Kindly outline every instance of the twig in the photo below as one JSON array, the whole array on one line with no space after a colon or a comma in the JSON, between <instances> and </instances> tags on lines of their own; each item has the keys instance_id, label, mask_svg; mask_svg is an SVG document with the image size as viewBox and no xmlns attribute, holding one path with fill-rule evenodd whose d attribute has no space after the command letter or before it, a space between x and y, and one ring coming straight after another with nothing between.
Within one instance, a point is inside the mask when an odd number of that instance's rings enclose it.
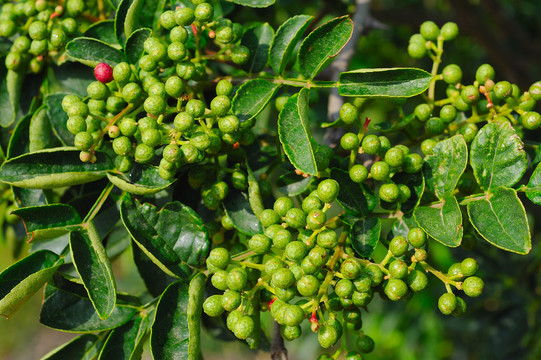
<instances>
[{"instance_id":1,"label":"twig","mask_svg":"<svg viewBox=\"0 0 541 360\"><path fill-rule=\"evenodd\" d=\"M274 320L273 327L273 331L271 347L270 352L271 360L288 360L287 351L284 344L284 340L281 335L280 329L280 325Z\"/></svg>"}]
</instances>

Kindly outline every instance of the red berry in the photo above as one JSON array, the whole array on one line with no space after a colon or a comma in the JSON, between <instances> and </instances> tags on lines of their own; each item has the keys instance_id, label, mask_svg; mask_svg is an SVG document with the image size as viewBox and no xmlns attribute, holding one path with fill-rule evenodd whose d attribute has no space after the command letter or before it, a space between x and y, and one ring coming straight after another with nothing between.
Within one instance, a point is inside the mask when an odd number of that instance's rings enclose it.
<instances>
[{"instance_id":1,"label":"red berry","mask_svg":"<svg viewBox=\"0 0 541 360\"><path fill-rule=\"evenodd\" d=\"M102 83L108 83L112 81L113 79L113 70L111 66L105 63L100 63L95 67L94 72L95 76L98 81Z\"/></svg>"}]
</instances>

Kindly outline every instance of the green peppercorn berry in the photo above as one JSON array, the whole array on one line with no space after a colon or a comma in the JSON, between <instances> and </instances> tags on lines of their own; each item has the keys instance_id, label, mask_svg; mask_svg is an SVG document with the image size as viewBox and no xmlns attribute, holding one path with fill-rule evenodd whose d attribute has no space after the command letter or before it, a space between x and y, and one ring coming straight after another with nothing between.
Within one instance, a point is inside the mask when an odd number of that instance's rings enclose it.
<instances>
[{"instance_id":1,"label":"green peppercorn berry","mask_svg":"<svg viewBox=\"0 0 541 360\"><path fill-rule=\"evenodd\" d=\"M334 288L335 293L341 298L347 298L351 297L355 289L352 281L347 279L340 279L336 284Z\"/></svg>"},{"instance_id":2,"label":"green peppercorn berry","mask_svg":"<svg viewBox=\"0 0 541 360\"><path fill-rule=\"evenodd\" d=\"M407 276L408 272L408 268L407 264L403 261L399 259L396 259L389 264L389 272L393 278L401 279Z\"/></svg>"},{"instance_id":3,"label":"green peppercorn berry","mask_svg":"<svg viewBox=\"0 0 541 360\"><path fill-rule=\"evenodd\" d=\"M251 336L255 330L255 325L253 319L249 316L246 315L239 318L234 326L234 331L233 331L236 337L240 339L245 339Z\"/></svg>"},{"instance_id":4,"label":"green peppercorn berry","mask_svg":"<svg viewBox=\"0 0 541 360\"><path fill-rule=\"evenodd\" d=\"M47 24L46 26L45 22L39 21L33 21L30 25L28 29L28 34L32 40L42 40L46 38L48 33L47 28Z\"/></svg>"},{"instance_id":5,"label":"green peppercorn berry","mask_svg":"<svg viewBox=\"0 0 541 360\"><path fill-rule=\"evenodd\" d=\"M301 262L300 266L302 270L303 274L308 275L312 275L318 271L320 269L312 263L308 257L305 257Z\"/></svg>"},{"instance_id":6,"label":"green peppercorn berry","mask_svg":"<svg viewBox=\"0 0 541 360\"><path fill-rule=\"evenodd\" d=\"M147 113L157 116L165 112L167 105L163 97L158 96L154 95L150 95L144 102L144 108Z\"/></svg>"},{"instance_id":7,"label":"green peppercorn berry","mask_svg":"<svg viewBox=\"0 0 541 360\"><path fill-rule=\"evenodd\" d=\"M298 208L290 208L292 209L288 210L285 216L285 221L287 225L293 228L298 229L304 228L306 225L306 213L302 210Z\"/></svg>"},{"instance_id":8,"label":"green peppercorn berry","mask_svg":"<svg viewBox=\"0 0 541 360\"><path fill-rule=\"evenodd\" d=\"M72 17L75 17L81 14L85 11L85 2L82 0L67 0L65 4L65 9L67 14Z\"/></svg>"},{"instance_id":9,"label":"green peppercorn berry","mask_svg":"<svg viewBox=\"0 0 541 360\"><path fill-rule=\"evenodd\" d=\"M379 192L379 196L381 200L391 203L397 200L400 194L399 190L397 185L393 183L385 183L380 186Z\"/></svg>"},{"instance_id":10,"label":"green peppercorn berry","mask_svg":"<svg viewBox=\"0 0 541 360\"><path fill-rule=\"evenodd\" d=\"M212 295L205 300L203 304L203 309L206 314L212 317L216 317L221 315L222 314L224 309L222 305L222 295Z\"/></svg>"},{"instance_id":11,"label":"green peppercorn berry","mask_svg":"<svg viewBox=\"0 0 541 360\"><path fill-rule=\"evenodd\" d=\"M133 118L124 118L120 121L119 125L119 129L122 135L127 136L132 136L136 133L137 129L137 124Z\"/></svg>"},{"instance_id":12,"label":"green peppercorn berry","mask_svg":"<svg viewBox=\"0 0 541 360\"><path fill-rule=\"evenodd\" d=\"M338 237L335 231L331 229L325 229L317 235L317 245L321 246L323 248L328 249L332 249L337 245L338 241Z\"/></svg>"},{"instance_id":13,"label":"green peppercorn berry","mask_svg":"<svg viewBox=\"0 0 541 360\"><path fill-rule=\"evenodd\" d=\"M303 296L310 297L316 295L319 290L320 284L319 280L315 277L312 275L305 275L300 278L297 283L297 289L299 293Z\"/></svg>"},{"instance_id":14,"label":"green peppercorn berry","mask_svg":"<svg viewBox=\"0 0 541 360\"><path fill-rule=\"evenodd\" d=\"M494 96L500 99L505 99L511 96L512 94L512 86L510 82L506 81L501 81L496 83L493 89Z\"/></svg>"},{"instance_id":15,"label":"green peppercorn berry","mask_svg":"<svg viewBox=\"0 0 541 360\"><path fill-rule=\"evenodd\" d=\"M454 39L458 35L459 31L457 24L453 22L447 22L441 27L441 31L440 33L444 40L449 41Z\"/></svg>"},{"instance_id":16,"label":"green peppercorn berry","mask_svg":"<svg viewBox=\"0 0 541 360\"><path fill-rule=\"evenodd\" d=\"M231 178L231 182L234 188L238 189L239 190L244 190L247 188L248 184L246 175L244 172L236 170L232 173Z\"/></svg>"},{"instance_id":17,"label":"green peppercorn berry","mask_svg":"<svg viewBox=\"0 0 541 360\"><path fill-rule=\"evenodd\" d=\"M351 279L349 280L355 279L359 276L361 272L361 268L358 262L354 260L350 259L348 259L341 263L340 270L345 279Z\"/></svg>"},{"instance_id":18,"label":"green peppercorn berry","mask_svg":"<svg viewBox=\"0 0 541 360\"><path fill-rule=\"evenodd\" d=\"M426 235L424 231L420 228L412 228L408 231L407 238L407 239L411 245L415 248L419 248L423 247L426 242Z\"/></svg>"},{"instance_id":19,"label":"green peppercorn berry","mask_svg":"<svg viewBox=\"0 0 541 360\"><path fill-rule=\"evenodd\" d=\"M207 263L208 262L220 269L225 270L228 266L230 262L230 254L228 250L224 248L220 247L211 250L207 259Z\"/></svg>"},{"instance_id":20,"label":"green peppercorn berry","mask_svg":"<svg viewBox=\"0 0 541 360\"><path fill-rule=\"evenodd\" d=\"M483 64L477 69L475 77L476 77L476 81L480 83L478 84L484 85L487 80L494 80L495 76L495 71L493 67L491 65L487 64Z\"/></svg>"},{"instance_id":21,"label":"green peppercorn berry","mask_svg":"<svg viewBox=\"0 0 541 360\"><path fill-rule=\"evenodd\" d=\"M214 9L212 5L208 3L204 2L197 5L194 11L194 15L197 20L201 22L208 22L212 20L214 13Z\"/></svg>"},{"instance_id":22,"label":"green peppercorn berry","mask_svg":"<svg viewBox=\"0 0 541 360\"><path fill-rule=\"evenodd\" d=\"M476 124L474 123L467 123L459 129L457 133L463 135L464 139L467 143L471 143L474 139L476 135L478 132L478 128Z\"/></svg>"},{"instance_id":23,"label":"green peppercorn berry","mask_svg":"<svg viewBox=\"0 0 541 360\"><path fill-rule=\"evenodd\" d=\"M459 96L454 99L453 106L457 108L460 111L464 111L462 112L468 111L472 108L471 104L466 102L461 96Z\"/></svg>"},{"instance_id":24,"label":"green peppercorn berry","mask_svg":"<svg viewBox=\"0 0 541 360\"><path fill-rule=\"evenodd\" d=\"M177 26L175 19L175 12L171 10L167 10L160 15L160 22L161 26L168 30L170 30L176 26Z\"/></svg>"},{"instance_id":25,"label":"green peppercorn berry","mask_svg":"<svg viewBox=\"0 0 541 360\"><path fill-rule=\"evenodd\" d=\"M524 127L525 128L529 130L534 130L538 128L541 124L541 116L538 112L532 111L528 111L520 116L520 118L521 122Z\"/></svg>"},{"instance_id":26,"label":"green peppercorn berry","mask_svg":"<svg viewBox=\"0 0 541 360\"><path fill-rule=\"evenodd\" d=\"M323 205L322 201L317 197L313 195L309 195L303 200L302 205L302 210L307 213L308 213L313 210L318 210L322 209Z\"/></svg>"},{"instance_id":27,"label":"green peppercorn berry","mask_svg":"<svg viewBox=\"0 0 541 360\"><path fill-rule=\"evenodd\" d=\"M359 164L353 165L349 171L349 175L351 180L356 183L361 183L365 181L367 179L368 175L368 171L365 166Z\"/></svg>"},{"instance_id":28,"label":"green peppercorn berry","mask_svg":"<svg viewBox=\"0 0 541 360\"><path fill-rule=\"evenodd\" d=\"M285 249L285 248L293 239L291 234L290 231L286 230L287 229L283 229L279 231L278 231L272 239L273 240L273 244L276 248L281 249Z\"/></svg>"},{"instance_id":29,"label":"green peppercorn berry","mask_svg":"<svg viewBox=\"0 0 541 360\"><path fill-rule=\"evenodd\" d=\"M232 268L228 273L227 278L227 284L229 289L237 291L243 291L247 284L248 276L246 270L240 267Z\"/></svg>"},{"instance_id":30,"label":"green peppercorn berry","mask_svg":"<svg viewBox=\"0 0 541 360\"><path fill-rule=\"evenodd\" d=\"M407 49L409 56L413 58L419 59L425 56L427 52L427 47L426 49L425 43L417 42L410 42Z\"/></svg>"},{"instance_id":31,"label":"green peppercorn berry","mask_svg":"<svg viewBox=\"0 0 541 360\"><path fill-rule=\"evenodd\" d=\"M408 290L408 288L406 284L403 280L395 278L391 278L387 283L384 288L384 292L390 300L395 301L399 300L405 296Z\"/></svg>"},{"instance_id":32,"label":"green peppercorn berry","mask_svg":"<svg viewBox=\"0 0 541 360\"><path fill-rule=\"evenodd\" d=\"M426 21L421 24L420 29L420 33L425 39L433 41L437 39L440 33L440 30L438 26L432 21Z\"/></svg>"},{"instance_id":33,"label":"green peppercorn berry","mask_svg":"<svg viewBox=\"0 0 541 360\"><path fill-rule=\"evenodd\" d=\"M121 62L116 65L113 69L113 76L114 80L118 82L121 85L128 83L132 74L129 64L125 62Z\"/></svg>"},{"instance_id":34,"label":"green peppercorn berry","mask_svg":"<svg viewBox=\"0 0 541 360\"><path fill-rule=\"evenodd\" d=\"M280 333L283 339L288 340L286 341L291 341L300 337L302 333L302 330L300 326L294 326L282 325L280 328Z\"/></svg>"},{"instance_id":35,"label":"green peppercorn berry","mask_svg":"<svg viewBox=\"0 0 541 360\"><path fill-rule=\"evenodd\" d=\"M425 272L415 269L408 274L407 279L407 283L410 289L414 292L418 292L423 290L427 287L428 283L428 279L425 273Z\"/></svg>"},{"instance_id":36,"label":"green peppercorn berry","mask_svg":"<svg viewBox=\"0 0 541 360\"><path fill-rule=\"evenodd\" d=\"M231 311L235 310L240 306L242 302L242 298L240 293L236 291L228 289L229 290L226 290L222 296L222 304L223 308L227 311Z\"/></svg>"},{"instance_id":37,"label":"green peppercorn berry","mask_svg":"<svg viewBox=\"0 0 541 360\"><path fill-rule=\"evenodd\" d=\"M75 135L74 142L74 146L79 150L85 151L90 149L94 143L94 139L91 133L87 132L80 132Z\"/></svg>"},{"instance_id":38,"label":"green peppercorn berry","mask_svg":"<svg viewBox=\"0 0 541 360\"><path fill-rule=\"evenodd\" d=\"M285 248L285 254L286 258L295 262L300 263L306 255L308 251L306 245L301 241L295 240L297 241L292 241L287 244Z\"/></svg>"},{"instance_id":39,"label":"green peppercorn berry","mask_svg":"<svg viewBox=\"0 0 541 360\"><path fill-rule=\"evenodd\" d=\"M176 23L180 26L187 26L192 24L192 23L195 19L194 11L193 9L188 7L183 7L185 8L180 8L176 9L175 14L175 19Z\"/></svg>"},{"instance_id":40,"label":"green peppercorn berry","mask_svg":"<svg viewBox=\"0 0 541 360\"><path fill-rule=\"evenodd\" d=\"M405 155L403 151L399 148L395 147L390 149L386 152L384 159L387 164L391 167L397 167L401 166L404 161L405 157Z\"/></svg>"},{"instance_id":41,"label":"green peppercorn berry","mask_svg":"<svg viewBox=\"0 0 541 360\"><path fill-rule=\"evenodd\" d=\"M17 26L16 26L15 22L9 19L5 19L7 20L3 20L0 24L0 36L6 37L8 38L16 34L17 30Z\"/></svg>"},{"instance_id":42,"label":"green peppercorn berry","mask_svg":"<svg viewBox=\"0 0 541 360\"><path fill-rule=\"evenodd\" d=\"M356 106L350 103L344 103L341 108L339 114L340 114L340 118L344 123L348 124L352 124L356 122L359 116L359 112Z\"/></svg>"},{"instance_id":43,"label":"green peppercorn berry","mask_svg":"<svg viewBox=\"0 0 541 360\"><path fill-rule=\"evenodd\" d=\"M423 161L422 157L418 154L414 153L409 153L411 154L406 155L404 161L402 165L402 169L407 173L413 174L418 172L421 171L423 165Z\"/></svg>"},{"instance_id":44,"label":"green peppercorn berry","mask_svg":"<svg viewBox=\"0 0 541 360\"><path fill-rule=\"evenodd\" d=\"M464 87L461 92L461 96L462 100L468 104L476 103L479 99L480 94L478 88L473 85L469 85L465 87Z\"/></svg>"},{"instance_id":45,"label":"green peppercorn berry","mask_svg":"<svg viewBox=\"0 0 541 360\"><path fill-rule=\"evenodd\" d=\"M75 116L68 118L66 125L66 126L68 130L71 134L75 135L82 132L85 132L87 129L86 123L83 117L79 116Z\"/></svg>"},{"instance_id":46,"label":"green peppercorn berry","mask_svg":"<svg viewBox=\"0 0 541 360\"><path fill-rule=\"evenodd\" d=\"M414 111L414 113L418 120L423 122L427 121L430 117L432 110L430 106L427 104L423 103L418 105L417 105Z\"/></svg>"},{"instance_id":47,"label":"green peppercorn berry","mask_svg":"<svg viewBox=\"0 0 541 360\"><path fill-rule=\"evenodd\" d=\"M227 317L226 324L227 328L232 331L233 331L235 326L238 321L243 315L243 313L239 310L232 310Z\"/></svg>"},{"instance_id":48,"label":"green peppercorn berry","mask_svg":"<svg viewBox=\"0 0 541 360\"><path fill-rule=\"evenodd\" d=\"M192 115L186 112L180 112L175 116L174 123L175 130L176 130L182 133L186 133L190 130L191 130L194 125L194 119Z\"/></svg>"},{"instance_id":49,"label":"green peppercorn berry","mask_svg":"<svg viewBox=\"0 0 541 360\"><path fill-rule=\"evenodd\" d=\"M464 300L461 298L457 296L456 298L457 302L457 304L454 311L451 314L452 316L457 317L462 316L465 312L467 308L467 306Z\"/></svg>"},{"instance_id":50,"label":"green peppercorn berry","mask_svg":"<svg viewBox=\"0 0 541 360\"><path fill-rule=\"evenodd\" d=\"M462 272L466 277L471 276L475 274L479 268L479 266L476 260L472 258L466 258L461 262L460 267Z\"/></svg>"},{"instance_id":51,"label":"green peppercorn berry","mask_svg":"<svg viewBox=\"0 0 541 360\"><path fill-rule=\"evenodd\" d=\"M251 53L248 47L241 45L234 47L231 51L231 58L232 62L238 65L242 65L247 63L250 58Z\"/></svg>"},{"instance_id":52,"label":"green peppercorn berry","mask_svg":"<svg viewBox=\"0 0 541 360\"><path fill-rule=\"evenodd\" d=\"M102 115L106 112L106 105L105 101L101 100L89 99L87 105L91 114Z\"/></svg>"},{"instance_id":53,"label":"green peppercorn berry","mask_svg":"<svg viewBox=\"0 0 541 360\"><path fill-rule=\"evenodd\" d=\"M216 42L223 44L227 44L231 42L234 38L234 33L232 27L228 26L220 26L216 29L215 34L215 38Z\"/></svg>"},{"instance_id":54,"label":"green peppercorn berry","mask_svg":"<svg viewBox=\"0 0 541 360\"><path fill-rule=\"evenodd\" d=\"M475 276L471 276L466 278L462 284L462 289L467 296L472 297L477 297L481 295L484 289L484 281L480 278Z\"/></svg>"},{"instance_id":55,"label":"green peppercorn berry","mask_svg":"<svg viewBox=\"0 0 541 360\"><path fill-rule=\"evenodd\" d=\"M232 83L228 80L226 79L222 79L217 83L216 88L216 94L219 96L228 96L231 94L233 87Z\"/></svg>"},{"instance_id":56,"label":"green peppercorn berry","mask_svg":"<svg viewBox=\"0 0 541 360\"><path fill-rule=\"evenodd\" d=\"M438 117L432 117L426 122L425 127L428 132L433 135L438 135L443 133L445 129L445 123Z\"/></svg>"},{"instance_id":57,"label":"green peppercorn berry","mask_svg":"<svg viewBox=\"0 0 541 360\"><path fill-rule=\"evenodd\" d=\"M274 210L270 209L266 209L261 212L261 213L259 217L262 225L266 228L281 221L281 217Z\"/></svg>"},{"instance_id":58,"label":"green peppercorn berry","mask_svg":"<svg viewBox=\"0 0 541 360\"><path fill-rule=\"evenodd\" d=\"M280 259L273 257L271 257L265 264L265 272L269 275L271 275L278 270L284 268L284 264Z\"/></svg>"},{"instance_id":59,"label":"green peppercorn berry","mask_svg":"<svg viewBox=\"0 0 541 360\"><path fill-rule=\"evenodd\" d=\"M348 352L345 359L348 360L363 360L361 354L358 353L354 351L348 351Z\"/></svg>"},{"instance_id":60,"label":"green peppercorn berry","mask_svg":"<svg viewBox=\"0 0 541 360\"><path fill-rule=\"evenodd\" d=\"M154 157L154 149L146 144L141 143L136 146L134 156L136 161L142 163L146 163L151 161Z\"/></svg>"},{"instance_id":61,"label":"green peppercorn berry","mask_svg":"<svg viewBox=\"0 0 541 360\"><path fill-rule=\"evenodd\" d=\"M228 96L218 95L211 101L210 108L213 114L214 115L219 116L223 116L227 114L228 113L231 106L231 102Z\"/></svg>"},{"instance_id":62,"label":"green peppercorn berry","mask_svg":"<svg viewBox=\"0 0 541 360\"><path fill-rule=\"evenodd\" d=\"M531 97L532 98L537 101L541 100L541 82L537 82L531 85L528 91Z\"/></svg>"},{"instance_id":63,"label":"green peppercorn berry","mask_svg":"<svg viewBox=\"0 0 541 360\"><path fill-rule=\"evenodd\" d=\"M66 113L67 113L69 117L79 116L85 118L88 116L89 112L88 107L84 102L80 101L75 101L71 102L71 100L66 100L66 107L69 101L71 103L67 109Z\"/></svg>"},{"instance_id":64,"label":"green peppercorn berry","mask_svg":"<svg viewBox=\"0 0 541 360\"><path fill-rule=\"evenodd\" d=\"M380 151L381 147L381 142L378 136L374 135L368 135L363 138L362 143L362 149L364 153L372 155L376 154Z\"/></svg>"},{"instance_id":65,"label":"green peppercorn berry","mask_svg":"<svg viewBox=\"0 0 541 360\"><path fill-rule=\"evenodd\" d=\"M440 110L440 119L445 123L449 123L456 119L457 113L457 111L455 107L451 105L444 105Z\"/></svg>"},{"instance_id":66,"label":"green peppercorn berry","mask_svg":"<svg viewBox=\"0 0 541 360\"><path fill-rule=\"evenodd\" d=\"M116 154L121 156L125 156L131 152L132 148L132 144L131 140L127 137L125 136L121 136L114 139L112 145L113 149Z\"/></svg>"},{"instance_id":67,"label":"green peppercorn berry","mask_svg":"<svg viewBox=\"0 0 541 360\"><path fill-rule=\"evenodd\" d=\"M142 93L140 86L136 83L131 82L125 85L122 90L122 96L125 101L129 103L134 103L138 101L141 97Z\"/></svg>"},{"instance_id":68,"label":"green peppercorn berry","mask_svg":"<svg viewBox=\"0 0 541 360\"><path fill-rule=\"evenodd\" d=\"M333 179L326 179L319 183L317 189L317 195L323 202L327 203L331 203L335 200L339 193L340 187L337 181Z\"/></svg>"},{"instance_id":69,"label":"green peppercorn berry","mask_svg":"<svg viewBox=\"0 0 541 360\"><path fill-rule=\"evenodd\" d=\"M313 230L317 230L321 228L325 223L327 219L326 218L326 213L321 210L313 210L308 213L308 214L306 218L306 222L309 229Z\"/></svg>"},{"instance_id":70,"label":"green peppercorn berry","mask_svg":"<svg viewBox=\"0 0 541 360\"><path fill-rule=\"evenodd\" d=\"M456 296L452 293L443 293L438 300L438 307L442 314L446 315L450 315L455 309L457 305L457 300Z\"/></svg>"},{"instance_id":71,"label":"green peppercorn berry","mask_svg":"<svg viewBox=\"0 0 541 360\"><path fill-rule=\"evenodd\" d=\"M125 105L125 100L121 97L112 95L107 98L106 103L106 110L114 114L119 112L123 109Z\"/></svg>"},{"instance_id":72,"label":"green peppercorn berry","mask_svg":"<svg viewBox=\"0 0 541 360\"><path fill-rule=\"evenodd\" d=\"M110 93L109 88L104 84L98 81L94 81L89 84L87 88L87 92L89 96L93 99L98 100L105 100L109 97Z\"/></svg>"},{"instance_id":73,"label":"green peppercorn berry","mask_svg":"<svg viewBox=\"0 0 541 360\"><path fill-rule=\"evenodd\" d=\"M171 30L170 34L170 38L171 42L179 42L184 44L187 42L189 35L186 29L182 26L176 26Z\"/></svg>"},{"instance_id":74,"label":"green peppercorn berry","mask_svg":"<svg viewBox=\"0 0 541 360\"><path fill-rule=\"evenodd\" d=\"M377 181L385 181L389 178L390 172L390 168L388 164L386 162L382 161L378 161L373 164L370 170L370 173L373 179Z\"/></svg>"},{"instance_id":75,"label":"green peppercorn berry","mask_svg":"<svg viewBox=\"0 0 541 360\"><path fill-rule=\"evenodd\" d=\"M266 236L262 234L256 234L250 238L248 244L248 248L253 251L254 251L255 254L264 254L268 252L271 246L271 240Z\"/></svg>"},{"instance_id":76,"label":"green peppercorn berry","mask_svg":"<svg viewBox=\"0 0 541 360\"><path fill-rule=\"evenodd\" d=\"M280 216L285 216L288 211L293 207L293 202L290 197L282 196L284 197L280 197L274 202L273 207L274 211Z\"/></svg>"},{"instance_id":77,"label":"green peppercorn berry","mask_svg":"<svg viewBox=\"0 0 541 360\"><path fill-rule=\"evenodd\" d=\"M196 99L190 99L186 105L186 112L193 116L194 117L199 117L203 115L205 111L205 107L204 103L200 100Z\"/></svg>"},{"instance_id":78,"label":"green peppercorn berry","mask_svg":"<svg viewBox=\"0 0 541 360\"><path fill-rule=\"evenodd\" d=\"M133 158L126 156L117 156L115 159L115 167L121 172L128 172L133 167L134 161L133 163Z\"/></svg>"},{"instance_id":79,"label":"green peppercorn berry","mask_svg":"<svg viewBox=\"0 0 541 360\"><path fill-rule=\"evenodd\" d=\"M12 46L11 47L10 51L13 52L20 53L24 53L29 50L31 42L30 41L27 36L18 36L14 41ZM10 36L6 36L6 37L10 37L11 35Z\"/></svg>"},{"instance_id":80,"label":"green peppercorn berry","mask_svg":"<svg viewBox=\"0 0 541 360\"><path fill-rule=\"evenodd\" d=\"M461 69L458 65L452 64L445 66L442 72L443 78L443 79L447 84L454 85L459 83L462 79L462 71Z\"/></svg>"},{"instance_id":81,"label":"green peppercorn berry","mask_svg":"<svg viewBox=\"0 0 541 360\"><path fill-rule=\"evenodd\" d=\"M69 35L72 35L77 31L78 25L74 18L66 18L62 20L62 27L65 32Z\"/></svg>"},{"instance_id":82,"label":"green peppercorn berry","mask_svg":"<svg viewBox=\"0 0 541 360\"><path fill-rule=\"evenodd\" d=\"M408 245L407 239L403 236L396 236L390 241L389 246L389 250L392 254L393 256L398 257L404 255L408 248L409 243Z\"/></svg>"},{"instance_id":83,"label":"green peppercorn berry","mask_svg":"<svg viewBox=\"0 0 541 360\"><path fill-rule=\"evenodd\" d=\"M358 149L359 145L359 139L357 135L358 134L351 133L347 133L342 136L342 137L340 141L342 148L348 151L355 151Z\"/></svg>"},{"instance_id":84,"label":"green peppercorn berry","mask_svg":"<svg viewBox=\"0 0 541 360\"><path fill-rule=\"evenodd\" d=\"M340 337L340 334L338 330L335 326L327 325L329 324L324 324L319 328L318 333L318 340L321 346L326 349L331 347L337 342Z\"/></svg>"},{"instance_id":85,"label":"green peppercorn berry","mask_svg":"<svg viewBox=\"0 0 541 360\"><path fill-rule=\"evenodd\" d=\"M51 30L51 35L50 33L49 41L53 48L58 49L64 45L66 43L67 37L66 33L61 29L57 28L55 28Z\"/></svg>"},{"instance_id":86,"label":"green peppercorn berry","mask_svg":"<svg viewBox=\"0 0 541 360\"><path fill-rule=\"evenodd\" d=\"M151 72L157 69L158 65L158 63L154 58L149 55L143 55L139 60L139 67L143 70L149 72Z\"/></svg>"},{"instance_id":87,"label":"green peppercorn berry","mask_svg":"<svg viewBox=\"0 0 541 360\"><path fill-rule=\"evenodd\" d=\"M432 155L434 147L436 146L437 142L436 140L432 139L425 139L421 144L421 150L424 155Z\"/></svg>"},{"instance_id":88,"label":"green peppercorn berry","mask_svg":"<svg viewBox=\"0 0 541 360\"><path fill-rule=\"evenodd\" d=\"M329 253L325 248L316 245L315 247L310 250L308 254L308 258L309 258L311 263L318 267L318 268L324 266L327 262L329 258Z\"/></svg>"},{"instance_id":89,"label":"green peppercorn berry","mask_svg":"<svg viewBox=\"0 0 541 360\"><path fill-rule=\"evenodd\" d=\"M185 58L187 53L183 42L173 42L168 46L167 50L167 54L170 59L176 62L181 61Z\"/></svg>"},{"instance_id":90,"label":"green peppercorn berry","mask_svg":"<svg viewBox=\"0 0 541 360\"><path fill-rule=\"evenodd\" d=\"M287 268L282 268L280 269L279 269L271 275L271 283L273 287L277 287L282 289L286 289L292 287L295 283L295 277L291 270Z\"/></svg>"}]
</instances>

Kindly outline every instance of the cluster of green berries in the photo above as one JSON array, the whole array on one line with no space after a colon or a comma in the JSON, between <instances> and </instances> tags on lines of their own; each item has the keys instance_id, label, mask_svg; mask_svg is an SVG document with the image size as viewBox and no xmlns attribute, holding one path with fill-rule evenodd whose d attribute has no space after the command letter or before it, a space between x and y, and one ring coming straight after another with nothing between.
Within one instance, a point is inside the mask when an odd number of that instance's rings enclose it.
<instances>
[{"instance_id":1,"label":"cluster of green berries","mask_svg":"<svg viewBox=\"0 0 541 360\"><path fill-rule=\"evenodd\" d=\"M341 107L340 114L340 119L352 129L360 129L345 133L340 140L340 144L343 149L350 152L354 155L361 153L377 156L380 160L373 162L369 170L365 165L356 162L350 164L349 171L349 175L352 181L359 184L364 183L370 178L379 183L379 197L381 201L392 204L397 203L405 203L411 196L411 190L407 185L401 184L396 184L392 179L394 175L403 172L409 174L414 174L422 170L423 162L423 158L418 154L410 151L408 147L404 145L391 146L389 139L385 136L379 136L372 134L365 134L364 126L360 126L359 121L359 110L354 104L346 103Z\"/></svg>"},{"instance_id":2,"label":"cluster of green berries","mask_svg":"<svg viewBox=\"0 0 541 360\"><path fill-rule=\"evenodd\" d=\"M42 70L47 57L55 55L62 51L69 38L78 32L78 23L76 19L85 11L85 1L81 0L52 1L42 0L28 0L30 1L13 2L7 3L2 6L0 14L0 36L11 38L13 42L9 52L6 57L5 62L7 70L27 72L27 69L36 74Z\"/></svg>"},{"instance_id":3,"label":"cluster of green berries","mask_svg":"<svg viewBox=\"0 0 541 360\"><path fill-rule=\"evenodd\" d=\"M339 218L327 218L327 211L338 196L341 187L334 179L322 180L296 207L292 199L284 196L276 199L272 208L263 210L258 216L265 231L246 239L246 250L235 256L233 251L223 247L214 248L207 259L207 268L212 275L211 282L215 288L224 293L207 297L203 307L208 316L219 316L227 311L227 327L240 339L250 338L256 330L251 305L255 296L261 301L261 310L267 310L281 327L282 338L292 341L301 335L301 325L306 319L310 322L312 331L317 332L320 345L324 348L332 347L348 331L357 335L357 351L350 355L371 352L375 346L372 339L360 331L362 327L362 311L370 304L376 291L393 301L409 298L412 294L426 288L428 284L427 272L436 271L427 264L426 235L421 228L411 228L406 237L398 235L389 242L387 258L379 263L357 257L353 249L347 228L342 226ZM483 291L482 279L473 276L478 266L474 259L466 259L460 265L464 268L459 277L457 273L445 275L447 280L470 296L477 296ZM221 224L228 229L233 228L228 217L224 216ZM463 303L453 314L458 316L465 307Z\"/></svg>"}]
</instances>

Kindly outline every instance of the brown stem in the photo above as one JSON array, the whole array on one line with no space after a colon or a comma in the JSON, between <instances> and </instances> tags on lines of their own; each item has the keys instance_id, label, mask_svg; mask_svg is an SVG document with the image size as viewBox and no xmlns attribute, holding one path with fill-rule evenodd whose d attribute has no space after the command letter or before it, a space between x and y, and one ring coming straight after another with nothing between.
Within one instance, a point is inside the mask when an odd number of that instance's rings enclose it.
<instances>
[{"instance_id":1,"label":"brown stem","mask_svg":"<svg viewBox=\"0 0 541 360\"><path fill-rule=\"evenodd\" d=\"M273 323L273 331L271 347L270 351L271 359L274 360L287 360L288 358L287 354L287 350L284 343L284 340L281 335L280 329L280 325L275 321Z\"/></svg>"}]
</instances>

